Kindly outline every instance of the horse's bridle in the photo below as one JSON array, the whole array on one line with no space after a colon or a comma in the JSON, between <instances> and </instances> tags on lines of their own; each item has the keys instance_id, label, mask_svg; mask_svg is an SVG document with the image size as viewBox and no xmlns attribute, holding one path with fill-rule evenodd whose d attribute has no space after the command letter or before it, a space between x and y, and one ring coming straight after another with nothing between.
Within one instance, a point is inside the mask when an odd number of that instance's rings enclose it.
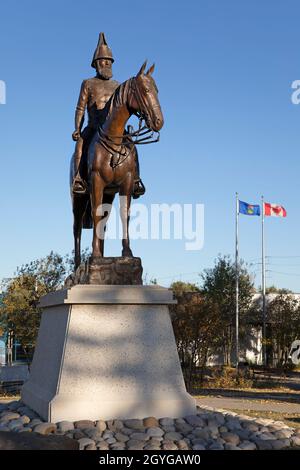
<instances>
[{"instance_id":1,"label":"horse's bridle","mask_svg":"<svg viewBox=\"0 0 300 470\"><path fill-rule=\"evenodd\" d=\"M133 93L140 111L132 111L139 119L139 125L137 130L134 130L132 126L128 126L126 133L120 136L113 136L103 131L100 125L98 128L98 133L101 143L108 152L112 153L112 155L118 154L119 156L118 161L113 163L112 166L115 167L123 163L129 154L128 145L140 145L154 143L159 141L160 135L159 131L154 131L146 125L146 120L149 116L146 105L140 92L139 88L136 84L136 77L130 78L130 92ZM122 139L120 143L116 143L113 139ZM121 155L125 158L120 160Z\"/></svg>"}]
</instances>

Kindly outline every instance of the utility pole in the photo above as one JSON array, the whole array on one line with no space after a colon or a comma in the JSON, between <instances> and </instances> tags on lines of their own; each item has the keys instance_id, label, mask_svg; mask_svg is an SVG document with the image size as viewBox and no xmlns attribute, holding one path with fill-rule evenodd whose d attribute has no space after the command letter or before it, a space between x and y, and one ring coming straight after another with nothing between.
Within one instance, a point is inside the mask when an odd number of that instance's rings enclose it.
<instances>
[{"instance_id":1,"label":"utility pole","mask_svg":"<svg viewBox=\"0 0 300 470\"><path fill-rule=\"evenodd\" d=\"M267 364L266 341L266 294L265 271L265 247L264 224L264 198L262 195L262 252L262 316L263 326L262 337L263 345L262 343L263 360L263 364L266 368Z\"/></svg>"},{"instance_id":2,"label":"utility pole","mask_svg":"<svg viewBox=\"0 0 300 470\"><path fill-rule=\"evenodd\" d=\"M238 193L236 193L236 244L235 257L236 279L236 370L238 375L239 369L238 371L239 361L239 245L238 240L239 230L239 204Z\"/></svg>"}]
</instances>

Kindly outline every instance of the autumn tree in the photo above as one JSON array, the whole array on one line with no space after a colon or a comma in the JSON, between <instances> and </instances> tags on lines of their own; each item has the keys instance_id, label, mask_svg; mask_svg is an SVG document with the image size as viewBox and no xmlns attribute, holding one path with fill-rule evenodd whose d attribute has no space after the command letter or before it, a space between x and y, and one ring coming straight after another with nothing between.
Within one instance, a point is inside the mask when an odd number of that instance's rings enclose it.
<instances>
[{"instance_id":1,"label":"autumn tree","mask_svg":"<svg viewBox=\"0 0 300 470\"><path fill-rule=\"evenodd\" d=\"M268 344L271 351L276 366L281 366L287 364L288 360L288 355L293 341L300 338L300 310L299 301L292 295L281 293L276 296L267 306L267 320L269 328Z\"/></svg>"},{"instance_id":2,"label":"autumn tree","mask_svg":"<svg viewBox=\"0 0 300 470\"><path fill-rule=\"evenodd\" d=\"M203 284L202 288L203 292L212 303L217 306L220 317L220 330L218 333L218 345L223 354L225 364L229 365L234 357L235 338L235 322L236 300L236 271L235 264L229 256L219 256L215 261L214 267L210 269L206 269L202 275ZM254 289L253 283L245 265L241 259L239 266L239 312L241 332L245 323L246 315L251 305Z\"/></svg>"},{"instance_id":3,"label":"autumn tree","mask_svg":"<svg viewBox=\"0 0 300 470\"><path fill-rule=\"evenodd\" d=\"M178 282L171 285L175 294L177 305L172 306L171 311L172 322L180 360L188 389L191 389L193 376L196 370L200 370L200 380L211 349L213 350L216 339L216 332L219 328L220 319L216 304L194 284Z\"/></svg>"}]
</instances>

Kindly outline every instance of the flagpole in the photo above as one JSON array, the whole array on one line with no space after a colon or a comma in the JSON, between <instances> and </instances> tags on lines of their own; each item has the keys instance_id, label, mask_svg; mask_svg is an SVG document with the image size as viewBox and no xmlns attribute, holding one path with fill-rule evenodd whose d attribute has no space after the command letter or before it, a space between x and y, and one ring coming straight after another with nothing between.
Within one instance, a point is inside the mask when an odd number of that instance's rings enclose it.
<instances>
[{"instance_id":1,"label":"flagpole","mask_svg":"<svg viewBox=\"0 0 300 470\"><path fill-rule=\"evenodd\" d=\"M264 199L263 195L261 199L262 201L262 314L263 326L262 337L263 343L262 348L263 358L263 364L266 368L267 364L266 347L266 294L265 271L265 247L264 224Z\"/></svg>"},{"instance_id":2,"label":"flagpole","mask_svg":"<svg viewBox=\"0 0 300 470\"><path fill-rule=\"evenodd\" d=\"M236 248L235 257L236 279L236 367L237 373L238 375L239 355L239 245L238 241L239 231L239 203L238 194L236 191Z\"/></svg>"}]
</instances>

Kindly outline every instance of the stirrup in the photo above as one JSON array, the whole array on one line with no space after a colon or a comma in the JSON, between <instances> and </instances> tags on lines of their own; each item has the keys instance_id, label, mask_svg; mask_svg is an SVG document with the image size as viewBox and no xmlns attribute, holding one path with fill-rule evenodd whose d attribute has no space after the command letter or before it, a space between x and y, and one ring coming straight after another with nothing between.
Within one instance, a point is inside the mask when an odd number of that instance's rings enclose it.
<instances>
[{"instance_id":1,"label":"stirrup","mask_svg":"<svg viewBox=\"0 0 300 470\"><path fill-rule=\"evenodd\" d=\"M76 194L87 194L88 190L86 183L80 178L75 178L73 182L72 189L73 193Z\"/></svg>"},{"instance_id":2,"label":"stirrup","mask_svg":"<svg viewBox=\"0 0 300 470\"><path fill-rule=\"evenodd\" d=\"M135 182L132 196L134 200L145 194L146 189L141 179L140 179L136 181Z\"/></svg>"}]
</instances>

